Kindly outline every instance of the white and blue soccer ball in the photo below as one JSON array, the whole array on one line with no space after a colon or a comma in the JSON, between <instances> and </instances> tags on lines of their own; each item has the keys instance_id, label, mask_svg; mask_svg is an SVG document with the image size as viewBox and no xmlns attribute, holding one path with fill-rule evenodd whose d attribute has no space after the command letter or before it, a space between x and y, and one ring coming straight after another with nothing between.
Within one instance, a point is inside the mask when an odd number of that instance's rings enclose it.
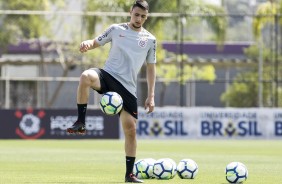
<instances>
[{"instance_id":1,"label":"white and blue soccer ball","mask_svg":"<svg viewBox=\"0 0 282 184\"><path fill-rule=\"evenodd\" d=\"M193 179L197 176L199 169L197 164L194 160L190 159L183 159L178 163L177 168L177 172L178 176L182 179Z\"/></svg>"},{"instance_id":2,"label":"white and blue soccer ball","mask_svg":"<svg viewBox=\"0 0 282 184\"><path fill-rule=\"evenodd\" d=\"M171 178L171 179L175 177L177 173L177 165L175 161L173 159L169 158L164 158L167 159L170 161L173 166L173 172Z\"/></svg>"},{"instance_id":3,"label":"white and blue soccer ball","mask_svg":"<svg viewBox=\"0 0 282 184\"><path fill-rule=\"evenodd\" d=\"M226 180L230 183L242 183L247 180L248 176L248 172L247 168L243 163L239 162L230 162L226 167L225 173L226 175Z\"/></svg>"},{"instance_id":4,"label":"white and blue soccer ball","mask_svg":"<svg viewBox=\"0 0 282 184\"><path fill-rule=\"evenodd\" d=\"M119 94L115 92L106 92L102 97L99 104L100 108L105 114L110 115L114 115L118 114L121 110L123 106L123 100Z\"/></svg>"},{"instance_id":5,"label":"white and blue soccer ball","mask_svg":"<svg viewBox=\"0 0 282 184\"><path fill-rule=\"evenodd\" d=\"M153 169L153 173L155 177L155 178L160 179L171 179L175 176L176 172L176 166L175 162L171 159L166 158L162 158L162 159L157 160L154 165Z\"/></svg>"},{"instance_id":6,"label":"white and blue soccer ball","mask_svg":"<svg viewBox=\"0 0 282 184\"><path fill-rule=\"evenodd\" d=\"M135 162L134 164L133 173L137 178L142 179L149 179L154 177L153 172L153 168L156 161L155 159L151 158L143 158L145 159L140 159Z\"/></svg>"}]
</instances>

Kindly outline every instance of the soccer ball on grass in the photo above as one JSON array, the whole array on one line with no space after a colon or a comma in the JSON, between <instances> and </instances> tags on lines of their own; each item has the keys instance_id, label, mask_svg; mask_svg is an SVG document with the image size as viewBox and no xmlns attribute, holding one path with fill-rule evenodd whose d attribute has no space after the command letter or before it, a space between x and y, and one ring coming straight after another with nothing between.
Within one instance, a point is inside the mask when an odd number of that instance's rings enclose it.
<instances>
[{"instance_id":1,"label":"soccer ball on grass","mask_svg":"<svg viewBox=\"0 0 282 184\"><path fill-rule=\"evenodd\" d=\"M153 168L153 172L154 176L158 179L171 179L175 176L176 172L176 166L175 162L171 159L165 158L163 158L156 161Z\"/></svg>"},{"instance_id":2,"label":"soccer ball on grass","mask_svg":"<svg viewBox=\"0 0 282 184\"><path fill-rule=\"evenodd\" d=\"M118 114L121 110L123 106L123 100L119 94L115 92L106 92L102 97L99 104L100 108L105 114L109 115L113 115Z\"/></svg>"},{"instance_id":3,"label":"soccer ball on grass","mask_svg":"<svg viewBox=\"0 0 282 184\"><path fill-rule=\"evenodd\" d=\"M155 164L156 160L151 158L146 158L144 159L140 159L135 162L133 170L133 175L134 173L136 177L140 179L148 179L153 178L153 172L154 162Z\"/></svg>"},{"instance_id":4,"label":"soccer ball on grass","mask_svg":"<svg viewBox=\"0 0 282 184\"><path fill-rule=\"evenodd\" d=\"M230 162L226 167L225 173L226 175L226 180L230 183L242 183L247 179L248 175L248 171L246 167L243 163L239 162Z\"/></svg>"},{"instance_id":5,"label":"soccer ball on grass","mask_svg":"<svg viewBox=\"0 0 282 184\"><path fill-rule=\"evenodd\" d=\"M177 167L176 163L173 159L169 158L164 158L167 159L171 162L171 163L173 166L173 170L172 174L171 179L175 177L177 172Z\"/></svg>"},{"instance_id":6,"label":"soccer ball on grass","mask_svg":"<svg viewBox=\"0 0 282 184\"><path fill-rule=\"evenodd\" d=\"M198 170L198 166L197 164L194 160L190 159L183 159L178 163L177 168L177 172L178 176L182 179L193 179L195 178L197 174L199 169Z\"/></svg>"}]
</instances>

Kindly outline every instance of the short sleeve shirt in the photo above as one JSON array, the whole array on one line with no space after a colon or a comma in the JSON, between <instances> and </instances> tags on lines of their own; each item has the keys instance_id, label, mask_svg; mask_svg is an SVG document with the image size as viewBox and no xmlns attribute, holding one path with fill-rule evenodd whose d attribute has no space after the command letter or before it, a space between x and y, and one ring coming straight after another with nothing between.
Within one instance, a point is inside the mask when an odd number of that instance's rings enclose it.
<instances>
[{"instance_id":1,"label":"short sleeve shirt","mask_svg":"<svg viewBox=\"0 0 282 184\"><path fill-rule=\"evenodd\" d=\"M104 33L96 37L95 39L98 44L102 46L111 41L111 47L108 58L105 63L103 69L115 78L131 93L136 97L137 83L137 77L138 73L145 62L150 63L156 63L156 38L150 33L146 29L142 28L140 32L135 31L130 28L126 22L121 24L114 24L109 27Z\"/></svg>"}]
</instances>

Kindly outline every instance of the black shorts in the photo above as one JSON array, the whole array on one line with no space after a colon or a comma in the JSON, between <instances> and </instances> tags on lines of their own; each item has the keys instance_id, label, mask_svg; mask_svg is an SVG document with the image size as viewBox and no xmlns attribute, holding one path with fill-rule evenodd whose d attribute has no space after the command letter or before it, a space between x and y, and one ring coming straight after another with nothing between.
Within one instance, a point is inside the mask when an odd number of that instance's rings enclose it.
<instances>
[{"instance_id":1,"label":"black shorts","mask_svg":"<svg viewBox=\"0 0 282 184\"><path fill-rule=\"evenodd\" d=\"M122 98L123 100L123 109L129 113L135 118L138 119L138 115L137 98L133 95L117 80L108 73L102 69L94 68L90 68L97 72L99 77L101 86L101 90L96 90L97 92L101 94L111 91L117 92Z\"/></svg>"}]
</instances>

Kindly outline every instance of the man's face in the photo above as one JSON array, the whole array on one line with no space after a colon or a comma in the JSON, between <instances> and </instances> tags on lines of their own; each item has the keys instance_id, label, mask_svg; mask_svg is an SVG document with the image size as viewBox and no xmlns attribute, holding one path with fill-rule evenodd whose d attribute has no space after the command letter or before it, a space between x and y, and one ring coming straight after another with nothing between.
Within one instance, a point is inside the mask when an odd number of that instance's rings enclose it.
<instances>
[{"instance_id":1,"label":"man's face","mask_svg":"<svg viewBox=\"0 0 282 184\"><path fill-rule=\"evenodd\" d=\"M130 23L134 29L139 30L142 26L146 20L147 18L148 11L146 10L144 10L138 7L134 7L131 11L130 13L131 17Z\"/></svg>"}]
</instances>

